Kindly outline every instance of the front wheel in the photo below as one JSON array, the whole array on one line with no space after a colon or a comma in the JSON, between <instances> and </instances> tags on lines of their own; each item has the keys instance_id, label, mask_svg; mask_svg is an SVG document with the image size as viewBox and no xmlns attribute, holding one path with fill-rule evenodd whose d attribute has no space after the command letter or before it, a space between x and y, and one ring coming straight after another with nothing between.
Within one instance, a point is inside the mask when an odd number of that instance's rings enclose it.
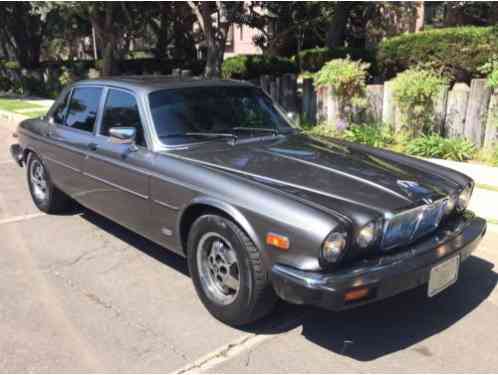
<instances>
[{"instance_id":1,"label":"front wheel","mask_svg":"<svg viewBox=\"0 0 498 375\"><path fill-rule=\"evenodd\" d=\"M258 250L244 232L232 221L221 216L208 214L202 216L195 221L190 231L188 241L188 260L190 273L198 295L205 306L211 314L221 321L233 326L239 326L253 322L267 314L273 309L276 297L263 264Z\"/></svg>"},{"instance_id":2,"label":"front wheel","mask_svg":"<svg viewBox=\"0 0 498 375\"><path fill-rule=\"evenodd\" d=\"M69 197L55 187L51 181L47 170L41 159L36 154L32 153L29 156L27 166L27 176L29 189L34 203L41 211L52 214L64 212L69 209L72 203Z\"/></svg>"}]
</instances>

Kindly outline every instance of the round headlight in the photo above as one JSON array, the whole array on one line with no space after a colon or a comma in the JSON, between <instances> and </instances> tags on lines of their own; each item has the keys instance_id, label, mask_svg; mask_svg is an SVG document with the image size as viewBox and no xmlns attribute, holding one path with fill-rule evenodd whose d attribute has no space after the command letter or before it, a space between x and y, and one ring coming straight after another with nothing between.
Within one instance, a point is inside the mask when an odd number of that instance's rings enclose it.
<instances>
[{"instance_id":1,"label":"round headlight","mask_svg":"<svg viewBox=\"0 0 498 375\"><path fill-rule=\"evenodd\" d=\"M371 222L363 227L359 232L357 236L356 241L359 247L364 248L365 248L371 245L376 241L378 234L378 226L376 222Z\"/></svg>"},{"instance_id":2,"label":"round headlight","mask_svg":"<svg viewBox=\"0 0 498 375\"><path fill-rule=\"evenodd\" d=\"M457 198L456 196L449 196L445 206L444 209L444 214L447 215L451 214L456 206Z\"/></svg>"},{"instance_id":3,"label":"round headlight","mask_svg":"<svg viewBox=\"0 0 498 375\"><path fill-rule=\"evenodd\" d=\"M331 262L337 262L340 258L346 246L347 241L346 240L346 233L332 232L326 239L323 244L322 249L323 256L326 261Z\"/></svg>"},{"instance_id":4,"label":"round headlight","mask_svg":"<svg viewBox=\"0 0 498 375\"><path fill-rule=\"evenodd\" d=\"M457 202L457 210L462 211L466 209L470 201L471 197L472 191L471 187L467 187L459 194Z\"/></svg>"}]
</instances>

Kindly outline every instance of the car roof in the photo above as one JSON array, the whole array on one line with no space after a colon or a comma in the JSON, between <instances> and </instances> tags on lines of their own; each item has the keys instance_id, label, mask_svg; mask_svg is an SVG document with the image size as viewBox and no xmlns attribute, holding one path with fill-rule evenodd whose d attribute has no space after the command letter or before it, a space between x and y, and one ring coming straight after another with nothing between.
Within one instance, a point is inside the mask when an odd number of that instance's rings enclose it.
<instances>
[{"instance_id":1,"label":"car roof","mask_svg":"<svg viewBox=\"0 0 498 375\"><path fill-rule=\"evenodd\" d=\"M103 85L110 86L148 93L154 91L165 89L183 88L192 87L220 87L224 86L247 87L254 87L250 82L233 80L214 79L210 79L199 77L185 77L183 78L176 76L146 75L138 75L136 76L112 76L103 78L79 81L75 85Z\"/></svg>"}]
</instances>

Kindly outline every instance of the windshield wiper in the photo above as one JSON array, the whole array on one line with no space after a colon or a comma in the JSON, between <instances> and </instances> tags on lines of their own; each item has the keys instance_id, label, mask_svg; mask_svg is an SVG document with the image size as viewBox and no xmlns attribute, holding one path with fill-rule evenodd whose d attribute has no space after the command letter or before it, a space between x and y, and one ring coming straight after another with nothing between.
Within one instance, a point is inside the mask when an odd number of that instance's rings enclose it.
<instances>
[{"instance_id":1,"label":"windshield wiper","mask_svg":"<svg viewBox=\"0 0 498 375\"><path fill-rule=\"evenodd\" d=\"M173 133L161 136L160 138L165 138L186 137L196 137L217 138L230 138L232 139L234 144L236 143L238 138L235 134L229 133L223 133L201 132L187 132L185 133Z\"/></svg>"},{"instance_id":2,"label":"windshield wiper","mask_svg":"<svg viewBox=\"0 0 498 375\"><path fill-rule=\"evenodd\" d=\"M231 138L235 144L238 138L236 134L230 133L221 133L201 132L188 132L184 134L187 136L201 136L211 138Z\"/></svg>"},{"instance_id":3,"label":"windshield wiper","mask_svg":"<svg viewBox=\"0 0 498 375\"><path fill-rule=\"evenodd\" d=\"M266 128L248 127L235 127L230 129L240 131L249 131L256 132L254 131L266 132L270 132L274 134L272 135L278 135L279 133L278 129Z\"/></svg>"}]
</instances>

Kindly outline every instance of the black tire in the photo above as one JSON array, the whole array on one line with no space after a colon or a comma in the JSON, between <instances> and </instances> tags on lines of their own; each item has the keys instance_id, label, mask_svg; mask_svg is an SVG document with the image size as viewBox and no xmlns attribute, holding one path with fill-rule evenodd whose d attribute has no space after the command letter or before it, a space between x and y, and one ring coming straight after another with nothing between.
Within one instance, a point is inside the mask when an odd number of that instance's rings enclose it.
<instances>
[{"instance_id":1,"label":"black tire","mask_svg":"<svg viewBox=\"0 0 498 375\"><path fill-rule=\"evenodd\" d=\"M198 218L191 227L188 238L188 259L189 269L196 291L204 305L211 314L219 320L231 326L239 326L251 323L270 313L273 309L277 298L271 285L268 273L263 264L259 251L241 228L232 221L224 217L211 214L207 214ZM198 253L203 250L199 248L201 239L211 233L215 233L228 240L236 255L238 262L239 289L234 300L227 304L221 304L210 297L203 285L199 268Z\"/></svg>"},{"instance_id":2,"label":"black tire","mask_svg":"<svg viewBox=\"0 0 498 375\"><path fill-rule=\"evenodd\" d=\"M73 206L73 201L65 194L54 186L51 180L45 164L35 153L30 153L28 156L27 171L27 180L31 196L35 204L40 211L50 214L57 214L69 211ZM42 166L42 173L46 182L45 196L41 197L35 193L36 188L31 177L32 169L35 163L38 165Z\"/></svg>"}]
</instances>

